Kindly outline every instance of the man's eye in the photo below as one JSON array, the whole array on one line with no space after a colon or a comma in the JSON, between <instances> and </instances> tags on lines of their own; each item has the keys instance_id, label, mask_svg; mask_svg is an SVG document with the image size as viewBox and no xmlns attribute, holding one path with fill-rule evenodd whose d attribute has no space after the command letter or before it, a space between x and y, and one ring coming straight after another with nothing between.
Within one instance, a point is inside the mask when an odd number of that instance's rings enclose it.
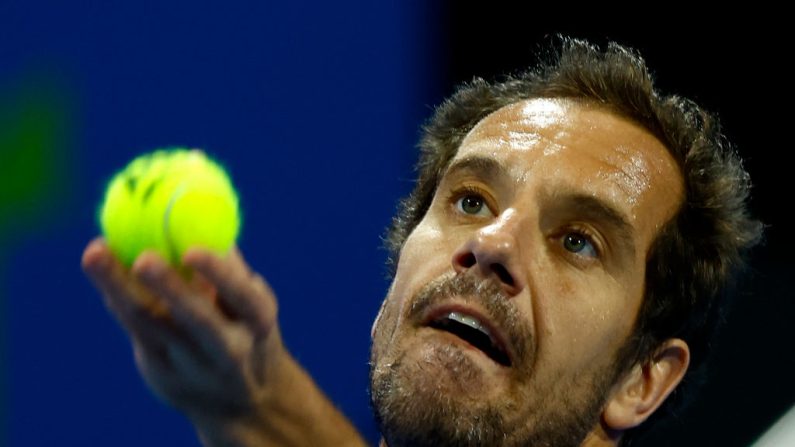
<instances>
[{"instance_id":1,"label":"man's eye","mask_svg":"<svg viewBox=\"0 0 795 447\"><path fill-rule=\"evenodd\" d=\"M563 245L566 250L584 257L595 258L597 257L597 253L595 247L587 236L577 232L570 232L565 235L563 239Z\"/></svg>"},{"instance_id":2,"label":"man's eye","mask_svg":"<svg viewBox=\"0 0 795 447\"><path fill-rule=\"evenodd\" d=\"M458 199L456 206L458 210L466 214L473 215L489 215L490 211L486 205L483 197L475 194L468 194Z\"/></svg>"}]
</instances>

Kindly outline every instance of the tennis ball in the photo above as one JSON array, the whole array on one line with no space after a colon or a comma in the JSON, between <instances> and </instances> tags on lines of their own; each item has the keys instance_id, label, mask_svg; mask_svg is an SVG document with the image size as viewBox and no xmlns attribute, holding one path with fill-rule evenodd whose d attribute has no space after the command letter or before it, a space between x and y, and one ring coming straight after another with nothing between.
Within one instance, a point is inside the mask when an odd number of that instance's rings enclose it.
<instances>
[{"instance_id":1,"label":"tennis ball","mask_svg":"<svg viewBox=\"0 0 795 447\"><path fill-rule=\"evenodd\" d=\"M152 249L173 265L179 265L183 254L190 246L199 246L223 255L233 246L240 230L241 220L237 194L226 171L202 151L179 148L159 150L136 158L110 180L99 213L100 226L110 248L123 264L129 267L143 250Z\"/></svg>"}]
</instances>

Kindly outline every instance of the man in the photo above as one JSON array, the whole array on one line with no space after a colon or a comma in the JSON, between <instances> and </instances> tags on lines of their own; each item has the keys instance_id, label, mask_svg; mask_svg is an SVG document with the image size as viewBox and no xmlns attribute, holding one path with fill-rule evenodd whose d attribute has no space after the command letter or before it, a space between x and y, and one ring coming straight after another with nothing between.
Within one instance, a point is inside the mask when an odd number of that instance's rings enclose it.
<instances>
[{"instance_id":1,"label":"man","mask_svg":"<svg viewBox=\"0 0 795 447\"><path fill-rule=\"evenodd\" d=\"M631 439L654 416L667 414L687 394L677 391L703 363L707 344L724 306L723 291L760 235L760 224L747 216L748 177L712 117L688 100L656 93L642 59L631 51L612 43L604 52L582 41L563 39L558 57L524 74L494 85L478 80L462 88L439 108L425 129L417 185L396 216L388 240L393 256L394 278L372 330L371 398L387 446L612 446ZM189 416L206 445L362 445L362 440L285 350L276 321L276 299L262 278L250 271L237 251L223 260L196 248L183 257L195 274L187 281L152 253L142 254L129 272L122 268L99 239L84 251L83 267L104 295L106 303L131 336L138 368L154 392Z\"/></svg>"}]
</instances>

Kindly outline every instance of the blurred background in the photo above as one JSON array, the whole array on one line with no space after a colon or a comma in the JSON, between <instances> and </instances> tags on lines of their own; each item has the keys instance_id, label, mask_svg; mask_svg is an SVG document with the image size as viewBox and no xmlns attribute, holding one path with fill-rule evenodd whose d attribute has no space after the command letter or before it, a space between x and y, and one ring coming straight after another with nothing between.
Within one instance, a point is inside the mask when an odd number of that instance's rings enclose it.
<instances>
[{"instance_id":1,"label":"blurred background","mask_svg":"<svg viewBox=\"0 0 795 447\"><path fill-rule=\"evenodd\" d=\"M792 355L794 302L786 277L793 272L792 242L786 222L792 193L790 124L784 29L769 17L757 22L749 13L736 22L681 16L611 20L607 11L578 11L588 20L575 20L569 8L528 9L497 3L398 1L384 2L76 2L0 1L0 404L0 446L198 446L187 420L152 397L135 371L129 344L80 270L79 259L85 244L98 233L95 213L107 179L136 155L158 147L176 145L203 148L227 165L241 193L245 219L240 245L251 265L269 279L280 299L280 318L286 344L327 393L373 443L378 439L367 400L369 328L388 285L381 238L398 201L411 187L419 126L456 84L480 76L491 79L532 65L537 47L556 32L603 42L614 40L639 49L656 75L659 88L692 97L721 116L726 132L746 158L754 181L753 210L769 225L766 244L754 253L752 278L740 286L738 303L715 353L711 376L695 406L643 444L654 446L748 446L795 402Z\"/></svg>"}]
</instances>

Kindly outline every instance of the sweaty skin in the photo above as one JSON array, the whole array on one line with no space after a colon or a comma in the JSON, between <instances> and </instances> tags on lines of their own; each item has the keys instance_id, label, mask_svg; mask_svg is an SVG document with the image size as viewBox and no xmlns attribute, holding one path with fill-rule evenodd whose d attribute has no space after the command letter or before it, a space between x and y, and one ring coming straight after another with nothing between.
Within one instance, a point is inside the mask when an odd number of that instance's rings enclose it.
<instances>
[{"instance_id":1,"label":"sweaty skin","mask_svg":"<svg viewBox=\"0 0 795 447\"><path fill-rule=\"evenodd\" d=\"M611 445L616 441L605 434L599 415L616 398L620 387L612 382L614 356L631 332L643 295L646 256L659 228L674 215L683 198L683 180L675 162L661 142L637 124L597 106L564 99L533 99L506 106L483 119L467 136L442 179L427 214L407 240L401 252L396 276L373 330L373 389L387 388L381 407L405 411L386 418L392 425L435 419L435 412L445 412L451 430L488 433L489 427L470 427L471 421L497 415L508 446L533 437L539 426L552 424L579 406L593 406L598 413L582 416L590 424L584 445ZM471 313L501 333L511 352L511 339L524 339L528 346L517 352L509 368L497 363L461 339L428 326L422 317L446 307ZM448 296L419 313L417 297L429 283L463 275L498 283L503 293L498 297ZM684 373L687 362L686 344L677 341L672 378L664 381L655 409ZM490 309L502 309L499 315L516 314L520 317L504 321ZM652 413L645 408L635 424Z\"/></svg>"}]
</instances>

